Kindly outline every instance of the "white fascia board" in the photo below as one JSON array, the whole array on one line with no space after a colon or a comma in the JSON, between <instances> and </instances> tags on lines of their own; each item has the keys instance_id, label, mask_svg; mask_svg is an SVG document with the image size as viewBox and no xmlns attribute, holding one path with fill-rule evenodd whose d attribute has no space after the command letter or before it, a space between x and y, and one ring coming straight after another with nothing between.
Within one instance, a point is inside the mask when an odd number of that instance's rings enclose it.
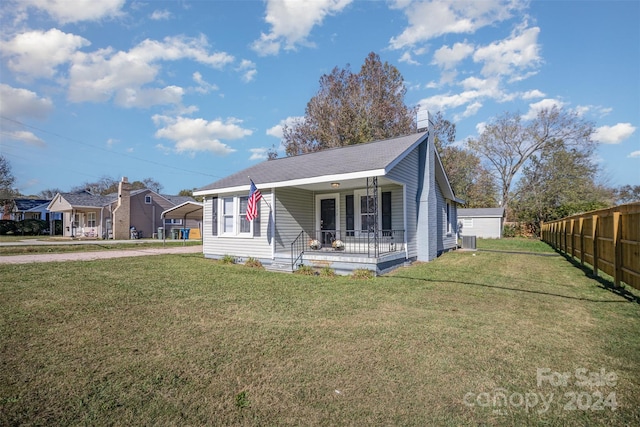
<instances>
[{"instance_id":1,"label":"white fascia board","mask_svg":"<svg viewBox=\"0 0 640 427\"><path fill-rule=\"evenodd\" d=\"M386 175L385 169L372 170L341 174L336 174L313 177L284 181L255 184L258 189L291 187L308 185L327 182L344 181L352 179L365 178L375 176L382 176ZM204 196L213 194L249 192L250 184L247 185L199 191L193 193L194 196Z\"/></svg>"}]
</instances>

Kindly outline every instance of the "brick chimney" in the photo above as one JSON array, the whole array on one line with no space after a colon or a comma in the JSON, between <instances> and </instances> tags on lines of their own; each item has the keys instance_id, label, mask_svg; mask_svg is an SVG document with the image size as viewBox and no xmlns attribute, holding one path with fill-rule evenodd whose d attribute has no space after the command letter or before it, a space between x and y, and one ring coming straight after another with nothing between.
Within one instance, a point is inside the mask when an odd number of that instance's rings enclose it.
<instances>
[{"instance_id":1,"label":"brick chimney","mask_svg":"<svg viewBox=\"0 0 640 427\"><path fill-rule=\"evenodd\" d=\"M113 238L117 240L126 240L130 239L130 185L127 177L123 177L118 187L118 196L117 205L113 212Z\"/></svg>"}]
</instances>

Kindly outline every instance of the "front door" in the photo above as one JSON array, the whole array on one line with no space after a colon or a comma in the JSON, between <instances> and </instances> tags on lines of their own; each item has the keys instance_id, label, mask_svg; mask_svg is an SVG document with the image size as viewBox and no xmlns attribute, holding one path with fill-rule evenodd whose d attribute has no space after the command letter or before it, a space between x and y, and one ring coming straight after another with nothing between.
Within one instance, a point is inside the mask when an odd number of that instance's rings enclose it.
<instances>
[{"instance_id":1,"label":"front door","mask_svg":"<svg viewBox=\"0 0 640 427\"><path fill-rule=\"evenodd\" d=\"M335 238L336 226L336 199L330 198L332 199L321 199L320 204L320 218L321 240L321 244L331 244Z\"/></svg>"}]
</instances>

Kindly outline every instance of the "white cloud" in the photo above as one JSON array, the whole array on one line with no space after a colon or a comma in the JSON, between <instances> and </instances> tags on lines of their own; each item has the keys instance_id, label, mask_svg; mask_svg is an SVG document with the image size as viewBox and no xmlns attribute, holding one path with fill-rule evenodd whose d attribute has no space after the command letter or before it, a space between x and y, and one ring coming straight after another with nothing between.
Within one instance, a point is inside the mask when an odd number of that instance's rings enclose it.
<instances>
[{"instance_id":1,"label":"white cloud","mask_svg":"<svg viewBox=\"0 0 640 427\"><path fill-rule=\"evenodd\" d=\"M10 118L31 118L42 119L46 118L53 108L53 102L48 98L39 97L36 93L26 89L16 88L0 83L0 115Z\"/></svg>"},{"instance_id":2,"label":"white cloud","mask_svg":"<svg viewBox=\"0 0 640 427\"><path fill-rule=\"evenodd\" d=\"M16 35L13 39L3 42L0 47L3 56L8 57L8 66L12 71L30 77L42 77L53 78L59 65L69 62L77 50L84 46L90 45L89 41L79 36L63 32L54 28L45 32L41 31L29 31Z\"/></svg>"},{"instance_id":3,"label":"white cloud","mask_svg":"<svg viewBox=\"0 0 640 427\"><path fill-rule=\"evenodd\" d=\"M579 105L573 110L580 116L584 116L589 113L601 118L606 116L610 114L613 109L609 107L596 106L592 105Z\"/></svg>"},{"instance_id":4,"label":"white cloud","mask_svg":"<svg viewBox=\"0 0 640 427\"><path fill-rule=\"evenodd\" d=\"M537 67L542 61L540 54L540 48L536 40L541 30L537 27L521 30L519 29L508 38L477 49L473 56L474 61L483 63L482 74L486 76L503 75L516 76L523 71L527 72L529 69ZM526 73L526 75L515 77L514 81L528 77L532 73Z\"/></svg>"},{"instance_id":5,"label":"white cloud","mask_svg":"<svg viewBox=\"0 0 640 427\"><path fill-rule=\"evenodd\" d=\"M525 92L525 93L522 94L522 99L529 100L527 99L541 98L547 95L544 94L544 93L536 89Z\"/></svg>"},{"instance_id":6,"label":"white cloud","mask_svg":"<svg viewBox=\"0 0 640 427\"><path fill-rule=\"evenodd\" d=\"M478 122L480 123L476 124L476 131L478 135L481 135L484 131L486 129L487 123L485 122Z\"/></svg>"},{"instance_id":7,"label":"white cloud","mask_svg":"<svg viewBox=\"0 0 640 427\"><path fill-rule=\"evenodd\" d=\"M247 83L248 83L254 80L257 73L256 67L255 63L249 60L243 59L240 64L235 70L242 73L242 80Z\"/></svg>"},{"instance_id":8,"label":"white cloud","mask_svg":"<svg viewBox=\"0 0 640 427\"><path fill-rule=\"evenodd\" d=\"M455 67L457 63L458 63L472 54L474 50L474 46L472 44L464 43L455 43L453 47L443 46L435 51L433 63L444 69L450 69Z\"/></svg>"},{"instance_id":9,"label":"white cloud","mask_svg":"<svg viewBox=\"0 0 640 427\"><path fill-rule=\"evenodd\" d=\"M395 1L394 8L403 9L408 21L409 25L400 35L391 38L389 44L392 49L403 49L445 34L472 34L478 29L488 25L508 19L521 10L526 6L526 2L515 0L459 0L455 1L441 0L427 0L414 2L402 1Z\"/></svg>"},{"instance_id":10,"label":"white cloud","mask_svg":"<svg viewBox=\"0 0 640 427\"><path fill-rule=\"evenodd\" d=\"M152 14L150 15L150 19L158 21L161 20L166 20L170 19L172 15L171 14L168 10L154 10Z\"/></svg>"},{"instance_id":11,"label":"white cloud","mask_svg":"<svg viewBox=\"0 0 640 427\"><path fill-rule=\"evenodd\" d=\"M419 61L414 60L410 52L409 51L405 51L401 56L399 59L399 62L403 62L412 65L420 65Z\"/></svg>"},{"instance_id":12,"label":"white cloud","mask_svg":"<svg viewBox=\"0 0 640 427\"><path fill-rule=\"evenodd\" d=\"M530 120L535 119L540 111L544 109L551 109L555 107L561 110L565 104L565 103L559 100L555 99L546 98L536 103L529 104L529 111L521 117L525 120Z\"/></svg>"},{"instance_id":13,"label":"white cloud","mask_svg":"<svg viewBox=\"0 0 640 427\"><path fill-rule=\"evenodd\" d=\"M111 48L101 49L91 53L77 52L69 71L69 99L74 102L105 102L114 96L121 105L149 107L155 98L161 104L180 101L181 94L174 85L163 89L141 87L154 82L160 70L159 62L189 59L216 68L221 68L234 61L234 57L224 52L209 54L208 49L208 41L202 36L198 38L168 37L161 41L147 39L127 52L115 51ZM135 94L144 93L144 99L139 102L127 102L133 92Z\"/></svg>"},{"instance_id":14,"label":"white cloud","mask_svg":"<svg viewBox=\"0 0 640 427\"><path fill-rule=\"evenodd\" d=\"M169 86L164 88L142 88L138 89L130 88L125 88L117 93L115 99L115 103L120 106L127 108L137 107L138 108L148 108L155 105L180 104L184 91L181 87L173 86Z\"/></svg>"},{"instance_id":15,"label":"white cloud","mask_svg":"<svg viewBox=\"0 0 640 427\"><path fill-rule=\"evenodd\" d=\"M192 76L193 80L199 85L195 89L198 93L206 94L212 91L216 91L219 89L217 85L206 82L203 78L200 72L194 72Z\"/></svg>"},{"instance_id":16,"label":"white cloud","mask_svg":"<svg viewBox=\"0 0 640 427\"><path fill-rule=\"evenodd\" d=\"M629 123L619 123L613 126L602 126L597 128L592 136L593 140L606 144L618 144L630 137L635 132L636 128Z\"/></svg>"},{"instance_id":17,"label":"white cloud","mask_svg":"<svg viewBox=\"0 0 640 427\"><path fill-rule=\"evenodd\" d=\"M276 125L266 130L267 135L275 137L279 139L283 139L283 130L285 126L291 127L295 125L304 121L305 120L304 116L292 116L282 120Z\"/></svg>"},{"instance_id":18,"label":"white cloud","mask_svg":"<svg viewBox=\"0 0 640 427\"><path fill-rule=\"evenodd\" d=\"M187 152L189 153L209 151L219 155L225 155L237 151L220 140L236 140L252 134L251 130L245 129L240 126L241 121L235 118L217 119L210 121L200 118L172 117L161 115L154 115L152 118L156 126L163 126L155 132L155 137L173 140L175 151L179 153Z\"/></svg>"},{"instance_id":19,"label":"white cloud","mask_svg":"<svg viewBox=\"0 0 640 427\"><path fill-rule=\"evenodd\" d=\"M57 21L62 24L83 21L96 21L105 18L111 18L121 16L123 13L121 9L126 0L72 0L21 0L20 5L23 8L33 8L44 11Z\"/></svg>"},{"instance_id":20,"label":"white cloud","mask_svg":"<svg viewBox=\"0 0 640 427\"><path fill-rule=\"evenodd\" d=\"M266 34L261 32L261 37L253 43L252 47L260 56L277 55L282 47L286 50L293 50L299 45L312 45L306 40L314 27L321 24L325 17L341 12L353 0L315 0L311 2L304 2L297 0L267 0L265 21L271 25L271 31Z\"/></svg>"},{"instance_id":21,"label":"white cloud","mask_svg":"<svg viewBox=\"0 0 640 427\"><path fill-rule=\"evenodd\" d=\"M638 150L630 153L627 157L630 158L640 158L640 150Z\"/></svg>"},{"instance_id":22,"label":"white cloud","mask_svg":"<svg viewBox=\"0 0 640 427\"><path fill-rule=\"evenodd\" d=\"M459 121L462 118L464 118L472 116L476 114L482 106L483 105L480 101L475 101L466 107L465 111L460 115L456 118L458 119L454 118L455 121Z\"/></svg>"},{"instance_id":23,"label":"white cloud","mask_svg":"<svg viewBox=\"0 0 640 427\"><path fill-rule=\"evenodd\" d=\"M14 140L18 140L23 142L29 145L41 147L45 147L46 143L41 139L31 132L29 131L16 130L14 131L4 132L4 136Z\"/></svg>"},{"instance_id":24,"label":"white cloud","mask_svg":"<svg viewBox=\"0 0 640 427\"><path fill-rule=\"evenodd\" d=\"M476 101L482 94L476 90L470 90L457 94L439 94L419 101L418 104L421 109L427 109L431 111L440 111L444 113L447 110L451 108L456 108Z\"/></svg>"},{"instance_id":25,"label":"white cloud","mask_svg":"<svg viewBox=\"0 0 640 427\"><path fill-rule=\"evenodd\" d=\"M266 160L268 157L268 149L266 148L254 148L250 149L251 154L252 153L249 159L250 160Z\"/></svg>"},{"instance_id":26,"label":"white cloud","mask_svg":"<svg viewBox=\"0 0 640 427\"><path fill-rule=\"evenodd\" d=\"M221 69L234 61L234 57L225 52L218 52L211 54L208 51L208 42L206 36L202 35L197 38L190 38L181 36L171 37L166 37L162 41L147 39L129 51L129 55L146 62L150 62L162 60L167 61L171 61L183 59L190 59L217 69Z\"/></svg>"}]
</instances>

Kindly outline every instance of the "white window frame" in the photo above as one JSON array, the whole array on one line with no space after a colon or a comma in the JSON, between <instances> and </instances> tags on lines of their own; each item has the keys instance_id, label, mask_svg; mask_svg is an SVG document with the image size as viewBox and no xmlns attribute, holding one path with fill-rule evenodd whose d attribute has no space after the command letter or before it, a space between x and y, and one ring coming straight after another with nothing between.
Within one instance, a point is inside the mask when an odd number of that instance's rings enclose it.
<instances>
[{"instance_id":1,"label":"white window frame","mask_svg":"<svg viewBox=\"0 0 640 427\"><path fill-rule=\"evenodd\" d=\"M452 234L452 223L451 219L452 213L451 204L448 200L446 203L446 209L445 213L446 217L445 216L446 224L446 233L448 236Z\"/></svg>"},{"instance_id":2,"label":"white window frame","mask_svg":"<svg viewBox=\"0 0 640 427\"><path fill-rule=\"evenodd\" d=\"M152 196L150 195L145 195L145 204L152 204Z\"/></svg>"},{"instance_id":3,"label":"white window frame","mask_svg":"<svg viewBox=\"0 0 640 427\"><path fill-rule=\"evenodd\" d=\"M218 237L225 237L254 238L254 221L249 221L249 231L241 232L241 224L243 219L240 215L245 216L247 212L240 212L241 200L248 200L248 196L242 195L235 195L231 196L218 196ZM225 228L225 218L232 218L231 229L230 231ZM231 200L231 212L225 212L225 200ZM260 206L257 207L260 211Z\"/></svg>"},{"instance_id":4,"label":"white window frame","mask_svg":"<svg viewBox=\"0 0 640 427\"><path fill-rule=\"evenodd\" d=\"M356 236L369 234L362 230L362 223L361 198L367 196L367 192L366 188L361 190L354 190L353 194L354 196L354 229ZM382 191L379 187L377 196L378 200L378 210L377 214L378 229L381 230L382 228L382 213L380 208Z\"/></svg>"},{"instance_id":5,"label":"white window frame","mask_svg":"<svg viewBox=\"0 0 640 427\"><path fill-rule=\"evenodd\" d=\"M95 228L97 223L97 217L96 212L88 212L86 215L86 221L87 227Z\"/></svg>"}]
</instances>

